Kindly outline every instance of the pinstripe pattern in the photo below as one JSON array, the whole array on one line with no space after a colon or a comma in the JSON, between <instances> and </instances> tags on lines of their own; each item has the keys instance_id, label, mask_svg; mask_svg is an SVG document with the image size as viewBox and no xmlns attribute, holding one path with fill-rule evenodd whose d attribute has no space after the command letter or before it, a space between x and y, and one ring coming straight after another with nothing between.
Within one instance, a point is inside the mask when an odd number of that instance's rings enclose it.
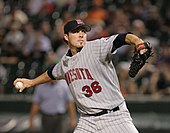
<instances>
[{"instance_id":1,"label":"pinstripe pattern","mask_svg":"<svg viewBox=\"0 0 170 133\"><path fill-rule=\"evenodd\" d=\"M111 61L111 57L112 55L111 50L113 45L112 41L113 42L117 35L114 35L108 38L103 38L96 40L88 42L87 43L80 52L75 55L71 57L65 55L62 59L60 63L55 66L52 72L53 76L58 79L65 78L69 86L74 99L80 113L81 114L93 114L101 111L101 109L111 109L121 104L124 100L124 99L121 93L117 76L115 69ZM136 133L138 132L132 129L133 125L130 117L126 116L130 114L126 111L124 112L119 111L118 110L119 114L115 115L117 113L110 113L109 116L107 115L95 118L91 117L81 117L75 132L77 133L86 132L88 133L93 132L110 133L114 131L116 133L122 132L131 133ZM129 127L131 130L128 131Z\"/></svg>"}]
</instances>

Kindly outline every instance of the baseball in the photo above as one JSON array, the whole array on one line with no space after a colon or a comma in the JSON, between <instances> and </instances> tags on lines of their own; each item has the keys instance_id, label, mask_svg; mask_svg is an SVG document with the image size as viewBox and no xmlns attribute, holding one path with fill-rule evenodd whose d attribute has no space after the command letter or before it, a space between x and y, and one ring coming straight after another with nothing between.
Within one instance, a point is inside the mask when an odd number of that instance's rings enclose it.
<instances>
[{"instance_id":1,"label":"baseball","mask_svg":"<svg viewBox=\"0 0 170 133\"><path fill-rule=\"evenodd\" d=\"M15 86L17 87L15 88L22 88L24 86L22 82L17 82Z\"/></svg>"}]
</instances>

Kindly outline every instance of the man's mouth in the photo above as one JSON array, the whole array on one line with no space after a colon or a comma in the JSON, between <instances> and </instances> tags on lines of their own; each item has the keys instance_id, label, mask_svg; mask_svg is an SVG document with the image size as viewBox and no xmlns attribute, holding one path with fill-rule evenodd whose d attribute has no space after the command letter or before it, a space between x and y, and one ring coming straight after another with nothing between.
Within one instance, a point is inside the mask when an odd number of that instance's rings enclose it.
<instances>
[{"instance_id":1,"label":"man's mouth","mask_svg":"<svg viewBox=\"0 0 170 133\"><path fill-rule=\"evenodd\" d=\"M83 40L78 40L78 42L83 42Z\"/></svg>"}]
</instances>

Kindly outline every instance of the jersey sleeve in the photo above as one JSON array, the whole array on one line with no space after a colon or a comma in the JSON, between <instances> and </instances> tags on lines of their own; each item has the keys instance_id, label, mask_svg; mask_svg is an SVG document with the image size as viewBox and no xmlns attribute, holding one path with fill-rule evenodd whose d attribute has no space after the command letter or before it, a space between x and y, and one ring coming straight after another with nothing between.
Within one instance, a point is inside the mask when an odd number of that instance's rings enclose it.
<instances>
[{"instance_id":1,"label":"jersey sleeve","mask_svg":"<svg viewBox=\"0 0 170 133\"><path fill-rule=\"evenodd\" d=\"M64 77L62 69L61 62L59 62L59 63L50 67L49 68L47 71L48 76L52 79L54 80L58 79L56 80L64 79Z\"/></svg>"},{"instance_id":2,"label":"jersey sleeve","mask_svg":"<svg viewBox=\"0 0 170 133\"><path fill-rule=\"evenodd\" d=\"M125 38L127 34L128 33L125 33L121 34L117 34L107 37L96 40L91 43L95 44L93 45L94 55L96 55L100 60L101 61L105 61L108 56L111 56L116 53L117 49L122 46L128 44L125 42Z\"/></svg>"},{"instance_id":3,"label":"jersey sleeve","mask_svg":"<svg viewBox=\"0 0 170 133\"><path fill-rule=\"evenodd\" d=\"M97 57L101 62L105 62L105 60L107 57L109 55L114 54L112 53L116 51L114 51L112 52L113 42L117 36L118 35L112 35L112 36L99 39L95 40L90 43L92 43L91 47L93 48L90 49L92 54L93 52L95 57L96 55L96 59Z\"/></svg>"},{"instance_id":4,"label":"jersey sleeve","mask_svg":"<svg viewBox=\"0 0 170 133\"><path fill-rule=\"evenodd\" d=\"M101 44L100 42L101 48L101 53L114 53L113 49L112 51L113 46L113 42L114 42L118 35L117 33L117 35L113 35L109 37L103 38L101 38Z\"/></svg>"},{"instance_id":5,"label":"jersey sleeve","mask_svg":"<svg viewBox=\"0 0 170 133\"><path fill-rule=\"evenodd\" d=\"M128 45L130 44L126 43L125 39L127 34L133 34L129 32L127 33L118 34L114 41L113 42L112 52L113 52L120 47L124 45Z\"/></svg>"}]
</instances>

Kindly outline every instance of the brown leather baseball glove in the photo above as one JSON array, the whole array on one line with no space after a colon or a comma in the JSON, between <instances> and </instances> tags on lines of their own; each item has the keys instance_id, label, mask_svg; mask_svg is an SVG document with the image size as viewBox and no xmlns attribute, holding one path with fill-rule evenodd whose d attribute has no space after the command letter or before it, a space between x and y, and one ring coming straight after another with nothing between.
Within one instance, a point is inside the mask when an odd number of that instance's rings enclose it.
<instances>
[{"instance_id":1,"label":"brown leather baseball glove","mask_svg":"<svg viewBox=\"0 0 170 133\"><path fill-rule=\"evenodd\" d=\"M136 76L139 71L145 64L149 57L151 57L153 55L152 48L149 42L146 42L142 43L136 46L134 52L134 56L133 54L132 59L129 70L129 76L133 78ZM141 54L140 51L142 49L146 49L147 51L145 53Z\"/></svg>"}]
</instances>

